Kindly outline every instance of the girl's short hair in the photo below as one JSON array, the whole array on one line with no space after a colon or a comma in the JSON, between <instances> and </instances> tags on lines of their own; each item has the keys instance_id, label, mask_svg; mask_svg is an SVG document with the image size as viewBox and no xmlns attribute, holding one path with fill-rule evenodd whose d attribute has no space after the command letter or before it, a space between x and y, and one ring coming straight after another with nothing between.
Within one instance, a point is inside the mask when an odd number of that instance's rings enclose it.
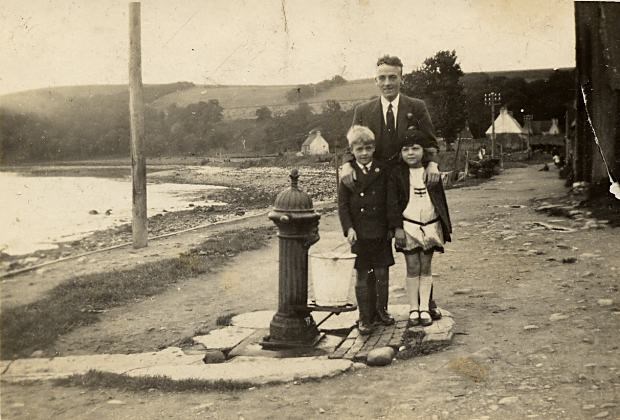
<instances>
[{"instance_id":1,"label":"girl's short hair","mask_svg":"<svg viewBox=\"0 0 620 420\"><path fill-rule=\"evenodd\" d=\"M353 146L355 144L362 144L373 143L375 142L375 138L374 134L368 127L360 125L353 125L348 131L346 136L348 141L349 146Z\"/></svg>"}]
</instances>

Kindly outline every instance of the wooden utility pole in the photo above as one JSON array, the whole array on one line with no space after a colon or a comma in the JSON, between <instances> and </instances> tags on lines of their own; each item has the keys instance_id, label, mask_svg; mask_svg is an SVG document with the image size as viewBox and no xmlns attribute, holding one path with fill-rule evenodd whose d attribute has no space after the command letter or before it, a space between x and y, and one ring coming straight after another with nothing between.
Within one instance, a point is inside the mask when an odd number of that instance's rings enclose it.
<instances>
[{"instance_id":1,"label":"wooden utility pole","mask_svg":"<svg viewBox=\"0 0 620 420\"><path fill-rule=\"evenodd\" d=\"M130 2L129 7L129 36L130 40L129 63L129 96L131 143L132 181L132 235L134 248L142 248L147 246L147 210L146 201L147 197L146 186L146 160L143 152L144 138L144 113L143 90L141 70L141 19L139 2Z\"/></svg>"},{"instance_id":2,"label":"wooden utility pole","mask_svg":"<svg viewBox=\"0 0 620 420\"><path fill-rule=\"evenodd\" d=\"M495 129L495 106L501 104L501 93L494 92L484 93L484 101L485 105L491 107L491 122L492 134L491 138L492 142L491 149L491 158L495 158L495 144L496 140Z\"/></svg>"}]
</instances>

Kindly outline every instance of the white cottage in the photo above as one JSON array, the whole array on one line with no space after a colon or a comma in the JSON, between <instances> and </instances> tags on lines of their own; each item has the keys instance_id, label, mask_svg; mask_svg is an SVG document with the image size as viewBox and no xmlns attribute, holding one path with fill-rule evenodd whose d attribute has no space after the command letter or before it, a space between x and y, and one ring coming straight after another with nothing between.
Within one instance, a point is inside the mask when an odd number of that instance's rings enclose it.
<instances>
[{"instance_id":1,"label":"white cottage","mask_svg":"<svg viewBox=\"0 0 620 420\"><path fill-rule=\"evenodd\" d=\"M521 126L505 107L502 107L499 114L494 123L495 134L497 143L502 145L504 150L518 150L523 148L523 143L526 136L522 127ZM492 137L493 127L489 126L485 133L488 138Z\"/></svg>"},{"instance_id":2,"label":"white cottage","mask_svg":"<svg viewBox=\"0 0 620 420\"><path fill-rule=\"evenodd\" d=\"M321 155L329 153L329 145L327 141L323 138L319 130L312 130L309 134L306 140L302 143L301 151L303 155Z\"/></svg>"}]
</instances>

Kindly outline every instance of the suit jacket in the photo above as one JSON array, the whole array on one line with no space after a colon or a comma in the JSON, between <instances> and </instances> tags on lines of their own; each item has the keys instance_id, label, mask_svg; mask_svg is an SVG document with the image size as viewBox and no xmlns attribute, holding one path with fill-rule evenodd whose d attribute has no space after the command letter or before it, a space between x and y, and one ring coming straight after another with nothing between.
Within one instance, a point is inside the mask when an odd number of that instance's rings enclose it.
<instances>
[{"instance_id":1,"label":"suit jacket","mask_svg":"<svg viewBox=\"0 0 620 420\"><path fill-rule=\"evenodd\" d=\"M410 177L409 167L401 161L391 172L389 179L388 190L388 223L390 229L403 228L403 218L402 214L408 204L410 191ZM448 243L451 239L452 228L447 203L442 181L431 185L426 185L430 199L439 217L441 224L444 241Z\"/></svg>"},{"instance_id":2,"label":"suit jacket","mask_svg":"<svg viewBox=\"0 0 620 420\"><path fill-rule=\"evenodd\" d=\"M387 186L389 175L389 169L383 164L373 159L372 166L368 174L364 174L357 164L353 165L357 176L357 180L352 190L340 183L339 185L338 204L339 216L344 235L347 236L349 228L353 227L359 239L370 239L387 238L388 229L387 210Z\"/></svg>"},{"instance_id":3,"label":"suit jacket","mask_svg":"<svg viewBox=\"0 0 620 420\"><path fill-rule=\"evenodd\" d=\"M380 97L359 105L355 109L354 113L353 124L362 125L371 129L375 136L376 144L376 149L374 157L383 161L389 161L394 159L400 151L400 143L404 137L408 128L413 126L429 134L432 138L434 143L434 147L438 149L437 141L435 137L432 122L424 101L406 96L401 93L398 108L396 126L397 132L396 141L390 141L382 138L382 128L384 124L381 101Z\"/></svg>"}]
</instances>

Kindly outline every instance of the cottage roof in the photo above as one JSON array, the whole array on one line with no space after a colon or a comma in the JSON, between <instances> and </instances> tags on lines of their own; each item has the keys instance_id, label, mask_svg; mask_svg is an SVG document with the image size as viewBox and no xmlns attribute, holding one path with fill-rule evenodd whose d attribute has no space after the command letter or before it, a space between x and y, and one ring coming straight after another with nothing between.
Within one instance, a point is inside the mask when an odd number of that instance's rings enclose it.
<instances>
[{"instance_id":1,"label":"cottage roof","mask_svg":"<svg viewBox=\"0 0 620 420\"><path fill-rule=\"evenodd\" d=\"M495 134L507 134L509 133L522 134L523 130L520 124L516 120L515 118L511 116L506 108L502 107L498 116L495 121ZM490 126L485 133L490 135L492 132L492 126Z\"/></svg>"},{"instance_id":2,"label":"cottage roof","mask_svg":"<svg viewBox=\"0 0 620 420\"><path fill-rule=\"evenodd\" d=\"M458 133L457 138L458 139L473 139L473 136L469 128L469 126L466 126Z\"/></svg>"}]
</instances>

